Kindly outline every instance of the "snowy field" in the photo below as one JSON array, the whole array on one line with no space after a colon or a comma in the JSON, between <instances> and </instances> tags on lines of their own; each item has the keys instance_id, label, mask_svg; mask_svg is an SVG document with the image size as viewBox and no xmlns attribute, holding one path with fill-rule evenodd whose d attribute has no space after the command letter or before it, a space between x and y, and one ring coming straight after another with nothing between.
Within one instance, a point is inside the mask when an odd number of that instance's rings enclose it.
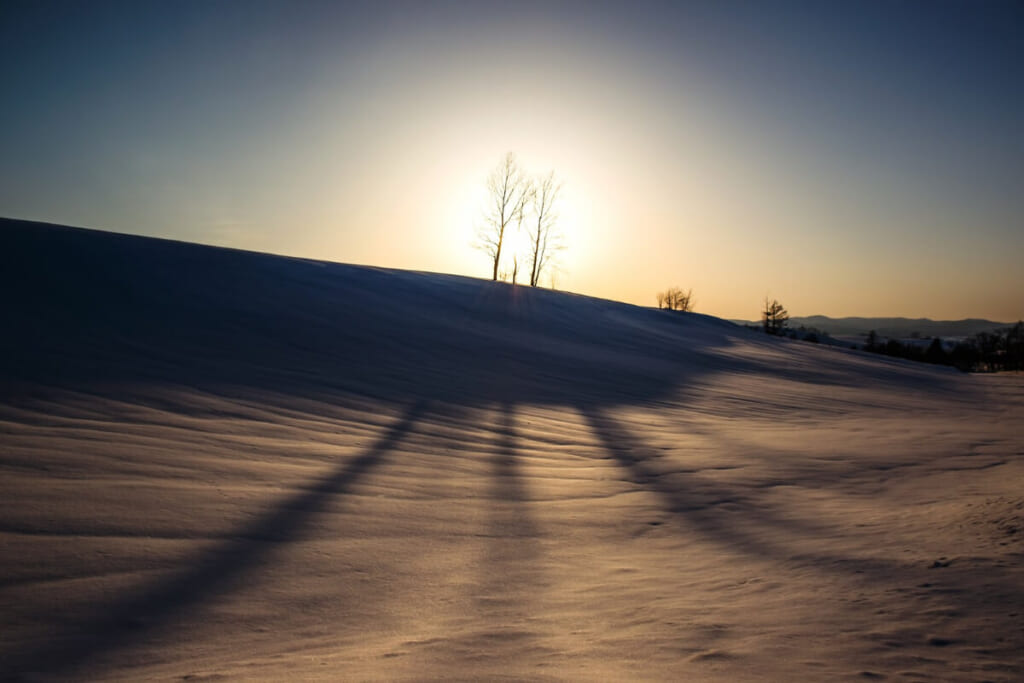
<instances>
[{"instance_id":1,"label":"snowy field","mask_svg":"<svg viewBox=\"0 0 1024 683\"><path fill-rule=\"evenodd\" d=\"M4 301L0 379L0 678L34 680L203 680L224 678L354 680L1024 680L1024 377L963 375L952 370L766 337L720 320L466 278L332 264L14 221L0 221L0 254Z\"/></svg>"}]
</instances>

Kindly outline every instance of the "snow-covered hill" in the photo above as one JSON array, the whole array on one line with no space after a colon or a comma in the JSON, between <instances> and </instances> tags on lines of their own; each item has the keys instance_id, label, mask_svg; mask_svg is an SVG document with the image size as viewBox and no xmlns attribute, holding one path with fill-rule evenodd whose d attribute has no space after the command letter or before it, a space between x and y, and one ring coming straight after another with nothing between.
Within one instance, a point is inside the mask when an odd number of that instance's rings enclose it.
<instances>
[{"instance_id":1,"label":"snow-covered hill","mask_svg":"<svg viewBox=\"0 0 1024 683\"><path fill-rule=\"evenodd\" d=\"M1015 376L981 377L759 335L720 320L475 279L319 262L4 219L0 224L0 267L5 323L0 344L0 672L6 677L117 679L230 677L351 679L790 680L871 676L1011 680L1024 676L1023 588L1024 381Z\"/></svg>"}]
</instances>

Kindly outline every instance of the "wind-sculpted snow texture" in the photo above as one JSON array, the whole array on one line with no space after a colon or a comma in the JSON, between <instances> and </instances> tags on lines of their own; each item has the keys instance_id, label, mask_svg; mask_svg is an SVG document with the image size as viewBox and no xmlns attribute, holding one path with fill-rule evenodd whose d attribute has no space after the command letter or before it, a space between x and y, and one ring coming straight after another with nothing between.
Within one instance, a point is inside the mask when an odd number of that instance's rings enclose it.
<instances>
[{"instance_id":1,"label":"wind-sculpted snow texture","mask_svg":"<svg viewBox=\"0 0 1024 683\"><path fill-rule=\"evenodd\" d=\"M0 679L111 680L228 678L358 680L1021 680L1024 676L1024 383L1018 375L983 377L767 337L704 315L676 314L579 296L458 277L334 264L9 220L0 222L4 323L0 349Z\"/></svg>"}]
</instances>

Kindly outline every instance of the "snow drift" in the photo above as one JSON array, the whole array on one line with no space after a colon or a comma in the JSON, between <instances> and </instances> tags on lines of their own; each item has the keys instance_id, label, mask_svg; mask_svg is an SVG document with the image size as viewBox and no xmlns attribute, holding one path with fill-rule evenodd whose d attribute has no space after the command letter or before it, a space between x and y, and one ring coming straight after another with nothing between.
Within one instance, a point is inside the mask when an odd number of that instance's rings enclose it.
<instances>
[{"instance_id":1,"label":"snow drift","mask_svg":"<svg viewBox=\"0 0 1024 683\"><path fill-rule=\"evenodd\" d=\"M0 549L0 669L6 677L164 678L217 676L348 679L831 679L849 676L1011 680L1024 676L1021 571L1024 386L1018 376L980 377L766 337L704 315L672 313L562 293L458 277L328 263L4 219L0 231L5 326L0 343Z\"/></svg>"}]
</instances>

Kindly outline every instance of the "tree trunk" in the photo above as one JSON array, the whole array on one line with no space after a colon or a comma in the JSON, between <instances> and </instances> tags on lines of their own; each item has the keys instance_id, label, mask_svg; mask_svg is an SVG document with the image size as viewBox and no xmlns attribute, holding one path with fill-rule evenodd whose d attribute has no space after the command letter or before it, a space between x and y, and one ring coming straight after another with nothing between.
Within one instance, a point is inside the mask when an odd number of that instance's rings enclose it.
<instances>
[{"instance_id":1,"label":"tree trunk","mask_svg":"<svg viewBox=\"0 0 1024 683\"><path fill-rule=\"evenodd\" d=\"M530 281L530 285L536 287L539 280L539 274L537 270L538 266L538 260L540 240L540 227L538 226L537 238L534 245Z\"/></svg>"},{"instance_id":2,"label":"tree trunk","mask_svg":"<svg viewBox=\"0 0 1024 683\"><path fill-rule=\"evenodd\" d=\"M499 268L503 239L504 226L503 225L499 233L495 254L493 268L492 281L497 281L498 277L498 268Z\"/></svg>"}]
</instances>

